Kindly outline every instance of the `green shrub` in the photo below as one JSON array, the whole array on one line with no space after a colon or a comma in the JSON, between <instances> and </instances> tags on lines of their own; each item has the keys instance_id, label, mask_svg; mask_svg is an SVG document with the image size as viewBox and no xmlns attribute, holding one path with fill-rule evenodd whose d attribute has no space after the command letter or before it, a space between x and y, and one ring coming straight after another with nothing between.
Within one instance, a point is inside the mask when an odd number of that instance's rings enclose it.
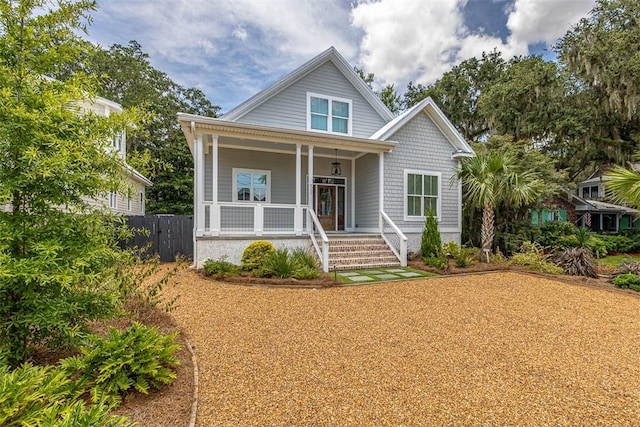
<instances>
[{"instance_id":1,"label":"green shrub","mask_svg":"<svg viewBox=\"0 0 640 427\"><path fill-rule=\"evenodd\" d=\"M636 291L640 291L640 276L636 274L630 273L626 273L616 276L612 281L614 285L620 288L625 289L631 289Z\"/></svg>"},{"instance_id":2,"label":"green shrub","mask_svg":"<svg viewBox=\"0 0 640 427\"><path fill-rule=\"evenodd\" d=\"M553 221L544 224L540 228L540 233L539 238L534 241L543 247L554 249L558 249L558 243L563 236L575 235L576 227L570 223L561 221Z\"/></svg>"},{"instance_id":3,"label":"green shrub","mask_svg":"<svg viewBox=\"0 0 640 427\"><path fill-rule=\"evenodd\" d=\"M300 247L296 247L291 253L292 258L295 264L299 267L307 267L313 269L317 269L318 265L318 261L312 253L305 249Z\"/></svg>"},{"instance_id":4,"label":"green shrub","mask_svg":"<svg viewBox=\"0 0 640 427\"><path fill-rule=\"evenodd\" d=\"M457 267L462 268L468 267L473 262L473 258L475 250L472 248L467 248L458 246L456 242L451 241L446 243L443 247L443 253L447 255L452 257L455 261Z\"/></svg>"},{"instance_id":5,"label":"green shrub","mask_svg":"<svg viewBox=\"0 0 640 427\"><path fill-rule=\"evenodd\" d=\"M25 364L9 372L7 367L0 367L0 426L34 426L79 427L110 426L114 427L133 426L123 417L118 417L109 415L112 406L101 403L87 406L78 396L78 391L74 383L62 369L49 367L36 367L29 364Z\"/></svg>"},{"instance_id":6,"label":"green shrub","mask_svg":"<svg viewBox=\"0 0 640 427\"><path fill-rule=\"evenodd\" d=\"M422 234L421 245L421 256L423 260L436 258L437 260L443 256L442 251L442 245L440 233L438 229L438 224L435 212L430 211L426 213L425 226Z\"/></svg>"},{"instance_id":7,"label":"green shrub","mask_svg":"<svg viewBox=\"0 0 640 427\"><path fill-rule=\"evenodd\" d=\"M242 269L249 271L258 270L262 268L267 260L275 251L275 249L272 243L268 241L254 241L245 248L241 259Z\"/></svg>"},{"instance_id":8,"label":"green shrub","mask_svg":"<svg viewBox=\"0 0 640 427\"><path fill-rule=\"evenodd\" d=\"M76 377L83 389L89 391L93 402L107 401L113 403L119 402L120 394L133 388L146 395L151 387L158 389L165 384L171 384L176 377L173 368L180 364L174 353L181 347L173 341L177 334L161 335L156 328L144 326L136 322L128 329L122 332L111 328L106 338L93 337L88 344L81 349L82 354L62 360L61 365L68 375Z\"/></svg>"},{"instance_id":9,"label":"green shrub","mask_svg":"<svg viewBox=\"0 0 640 427\"><path fill-rule=\"evenodd\" d=\"M578 276L597 277L596 268L596 262L590 249L582 247L573 248L567 249L554 257L554 262L563 269L566 274Z\"/></svg>"},{"instance_id":10,"label":"green shrub","mask_svg":"<svg viewBox=\"0 0 640 427\"><path fill-rule=\"evenodd\" d=\"M293 258L287 249L278 249L268 257L265 263L261 273L272 277L287 278L292 277L296 271L297 266Z\"/></svg>"},{"instance_id":11,"label":"green shrub","mask_svg":"<svg viewBox=\"0 0 640 427\"><path fill-rule=\"evenodd\" d=\"M598 235L598 238L603 241L605 245L608 252L627 253L633 252L638 249L638 244L630 237L625 236L621 235Z\"/></svg>"},{"instance_id":12,"label":"green shrub","mask_svg":"<svg viewBox=\"0 0 640 427\"><path fill-rule=\"evenodd\" d=\"M557 242L547 247L553 250L564 250L569 248L584 247L590 249L596 257L600 258L606 256L607 252L607 245L600 237L590 232L587 228L582 227L575 229L575 234L562 236L558 238Z\"/></svg>"},{"instance_id":13,"label":"green shrub","mask_svg":"<svg viewBox=\"0 0 640 427\"><path fill-rule=\"evenodd\" d=\"M513 265L519 265L528 267L532 270L550 274L563 274L563 269L547 260L547 257L538 244L525 242L521 246L520 252L513 255L510 260L509 263Z\"/></svg>"},{"instance_id":14,"label":"green shrub","mask_svg":"<svg viewBox=\"0 0 640 427\"><path fill-rule=\"evenodd\" d=\"M441 256L437 256L423 257L423 261L426 265L442 270L446 269L448 265L448 261L446 257L443 255L439 255Z\"/></svg>"},{"instance_id":15,"label":"green shrub","mask_svg":"<svg viewBox=\"0 0 640 427\"><path fill-rule=\"evenodd\" d=\"M220 259L216 260L207 259L204 263L204 272L206 276L211 276L215 278L221 278L238 275L240 271L240 267L226 260L226 257L221 257Z\"/></svg>"},{"instance_id":16,"label":"green shrub","mask_svg":"<svg viewBox=\"0 0 640 427\"><path fill-rule=\"evenodd\" d=\"M635 274L640 276L640 262L630 261L625 261L612 273L612 277L617 277L617 276L629 273Z\"/></svg>"},{"instance_id":17,"label":"green shrub","mask_svg":"<svg viewBox=\"0 0 640 427\"><path fill-rule=\"evenodd\" d=\"M319 275L319 271L317 267L298 266L293 274L293 278L301 280L309 280L316 279Z\"/></svg>"}]
</instances>

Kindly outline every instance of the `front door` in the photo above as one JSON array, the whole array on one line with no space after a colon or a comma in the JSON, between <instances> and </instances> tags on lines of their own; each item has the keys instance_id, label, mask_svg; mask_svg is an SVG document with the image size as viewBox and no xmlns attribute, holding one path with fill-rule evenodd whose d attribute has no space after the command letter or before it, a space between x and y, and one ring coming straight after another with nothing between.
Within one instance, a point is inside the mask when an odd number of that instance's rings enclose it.
<instances>
[{"instance_id":1,"label":"front door","mask_svg":"<svg viewBox=\"0 0 640 427\"><path fill-rule=\"evenodd\" d=\"M331 231L336 229L336 190L335 186L316 185L316 212L319 220L324 230L329 230Z\"/></svg>"},{"instance_id":2,"label":"front door","mask_svg":"<svg viewBox=\"0 0 640 427\"><path fill-rule=\"evenodd\" d=\"M345 186L333 184L315 184L314 189L315 211L322 226L325 231L342 231L345 227Z\"/></svg>"}]
</instances>

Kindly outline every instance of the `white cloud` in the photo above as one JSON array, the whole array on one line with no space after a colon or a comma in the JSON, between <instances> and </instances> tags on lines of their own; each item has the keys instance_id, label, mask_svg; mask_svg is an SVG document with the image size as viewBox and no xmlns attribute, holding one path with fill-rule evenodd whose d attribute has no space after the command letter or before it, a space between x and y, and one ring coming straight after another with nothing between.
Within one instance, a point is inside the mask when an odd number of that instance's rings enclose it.
<instances>
[{"instance_id":1,"label":"white cloud","mask_svg":"<svg viewBox=\"0 0 640 427\"><path fill-rule=\"evenodd\" d=\"M243 41L244 41L247 39L248 35L247 31L244 28L238 27L233 31L233 36Z\"/></svg>"},{"instance_id":2,"label":"white cloud","mask_svg":"<svg viewBox=\"0 0 640 427\"><path fill-rule=\"evenodd\" d=\"M500 38L479 34L473 34L465 27L462 12L467 0L442 0L427 2L420 0L382 0L362 2L352 9L352 21L354 26L363 30L365 34L361 42L361 61L365 69L373 71L383 83L405 83L409 79L419 83L431 83L452 67L463 60L497 48L507 57L518 54L527 54L527 45L516 41L504 43Z\"/></svg>"},{"instance_id":3,"label":"white cloud","mask_svg":"<svg viewBox=\"0 0 640 427\"><path fill-rule=\"evenodd\" d=\"M595 0L515 0L507 22L507 26L511 32L513 39L520 43L531 44L541 42L552 44L563 35L595 6Z\"/></svg>"}]
</instances>

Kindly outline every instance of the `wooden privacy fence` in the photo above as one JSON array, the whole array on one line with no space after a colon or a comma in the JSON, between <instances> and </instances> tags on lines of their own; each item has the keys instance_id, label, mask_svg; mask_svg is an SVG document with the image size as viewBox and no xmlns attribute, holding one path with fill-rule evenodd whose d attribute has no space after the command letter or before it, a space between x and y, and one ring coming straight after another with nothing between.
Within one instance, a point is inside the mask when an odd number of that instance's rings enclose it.
<instances>
[{"instance_id":1,"label":"wooden privacy fence","mask_svg":"<svg viewBox=\"0 0 640 427\"><path fill-rule=\"evenodd\" d=\"M180 215L154 215L152 216L127 216L127 224L129 228L138 229L145 229L148 233L135 233L133 237L122 245L127 248L141 248L148 247L146 254L154 255L158 254L162 262L171 262L175 260L176 256L182 256L188 258L193 258L193 217Z\"/></svg>"}]
</instances>

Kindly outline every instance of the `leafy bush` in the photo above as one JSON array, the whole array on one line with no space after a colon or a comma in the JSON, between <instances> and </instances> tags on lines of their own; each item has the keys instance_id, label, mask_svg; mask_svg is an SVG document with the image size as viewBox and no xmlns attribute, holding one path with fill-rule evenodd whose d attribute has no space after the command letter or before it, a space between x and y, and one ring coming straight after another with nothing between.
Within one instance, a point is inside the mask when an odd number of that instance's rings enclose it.
<instances>
[{"instance_id":1,"label":"leafy bush","mask_svg":"<svg viewBox=\"0 0 640 427\"><path fill-rule=\"evenodd\" d=\"M272 243L268 241L254 241L245 248L241 260L242 268L248 271L260 270L265 264L270 255L274 253L275 249Z\"/></svg>"},{"instance_id":2,"label":"leafy bush","mask_svg":"<svg viewBox=\"0 0 640 427\"><path fill-rule=\"evenodd\" d=\"M593 233L587 228L582 227L580 228L576 228L574 234L562 236L552 245L547 247L554 250L562 250L570 248L584 247L590 249L596 257L600 258L606 256L607 252L607 248L605 242Z\"/></svg>"},{"instance_id":3,"label":"leafy bush","mask_svg":"<svg viewBox=\"0 0 640 427\"><path fill-rule=\"evenodd\" d=\"M222 257L217 260L207 259L203 264L205 276L211 276L215 278L222 278L239 274L240 270L240 267L226 260L226 257Z\"/></svg>"},{"instance_id":4,"label":"leafy bush","mask_svg":"<svg viewBox=\"0 0 640 427\"><path fill-rule=\"evenodd\" d=\"M423 261L426 265L442 270L446 269L448 266L448 262L447 258L443 255L439 255L441 256L435 256L423 257Z\"/></svg>"},{"instance_id":5,"label":"leafy bush","mask_svg":"<svg viewBox=\"0 0 640 427\"><path fill-rule=\"evenodd\" d=\"M607 251L610 252L627 253L632 252L638 249L638 242L634 241L631 237L620 235L598 235L598 238L603 241L606 246Z\"/></svg>"},{"instance_id":6,"label":"leafy bush","mask_svg":"<svg viewBox=\"0 0 640 427\"><path fill-rule=\"evenodd\" d=\"M81 349L82 354L62 360L61 365L68 375L76 377L83 390L89 390L93 402L107 401L113 403L118 403L121 392L126 392L132 388L144 394L148 393L150 386L157 389L166 384L171 384L176 377L175 372L171 369L180 364L174 353L181 347L173 341L178 333L163 335L155 328L142 325L136 322L128 329L122 332L111 328L106 338L93 337L88 344Z\"/></svg>"},{"instance_id":7,"label":"leafy bush","mask_svg":"<svg viewBox=\"0 0 640 427\"><path fill-rule=\"evenodd\" d=\"M143 319L145 314L149 313L158 308L170 313L175 307L176 297L167 299L162 290L169 280L173 276L181 269L185 268L187 264L184 260L177 259L174 267L159 274L161 270L159 256L140 256L128 250L128 258L125 264L121 265L118 277L118 285L121 297L125 304L125 309L137 320ZM151 277L157 277L151 281Z\"/></svg>"},{"instance_id":8,"label":"leafy bush","mask_svg":"<svg viewBox=\"0 0 640 427\"><path fill-rule=\"evenodd\" d=\"M590 249L582 247L578 247L565 250L554 257L554 262L563 269L566 274L578 276L597 277L595 260Z\"/></svg>"},{"instance_id":9,"label":"leafy bush","mask_svg":"<svg viewBox=\"0 0 640 427\"><path fill-rule=\"evenodd\" d=\"M62 369L47 367L35 367L29 364L25 364L10 372L7 367L0 367L0 426L76 426L80 427L109 426L115 427L132 426L124 417L118 417L109 415L112 406L101 403L95 405L87 406L77 395L77 391L74 383Z\"/></svg>"},{"instance_id":10,"label":"leafy bush","mask_svg":"<svg viewBox=\"0 0 640 427\"><path fill-rule=\"evenodd\" d=\"M612 281L613 284L618 287L624 289L631 289L640 292L640 276L636 274L630 273L627 273L616 276Z\"/></svg>"},{"instance_id":11,"label":"leafy bush","mask_svg":"<svg viewBox=\"0 0 640 427\"><path fill-rule=\"evenodd\" d=\"M540 246L534 243L524 242L521 247L520 252L513 255L510 260L509 263L513 265L517 265L526 266L533 270L545 273L554 274L563 274L563 269L556 265L548 261L546 256Z\"/></svg>"},{"instance_id":12,"label":"leafy bush","mask_svg":"<svg viewBox=\"0 0 640 427\"><path fill-rule=\"evenodd\" d=\"M448 255L454 258L457 267L461 268L468 267L473 261L473 254L474 250L467 248L458 246L456 242L451 241L446 243L443 247L443 252Z\"/></svg>"},{"instance_id":13,"label":"leafy bush","mask_svg":"<svg viewBox=\"0 0 640 427\"><path fill-rule=\"evenodd\" d=\"M563 236L575 235L576 229L577 228L570 223L561 221L554 221L543 224L540 228L540 237L535 242L544 247L555 249L558 248L558 243Z\"/></svg>"}]
</instances>

